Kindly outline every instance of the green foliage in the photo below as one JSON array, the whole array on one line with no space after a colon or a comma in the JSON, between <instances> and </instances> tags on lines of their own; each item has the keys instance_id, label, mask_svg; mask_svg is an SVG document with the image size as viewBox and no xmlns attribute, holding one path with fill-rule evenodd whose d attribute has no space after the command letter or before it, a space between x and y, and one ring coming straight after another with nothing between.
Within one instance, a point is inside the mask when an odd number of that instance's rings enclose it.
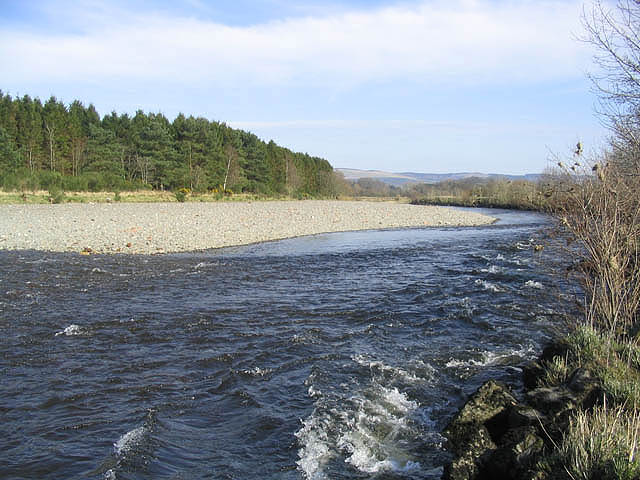
<instances>
[{"instance_id":1,"label":"green foliage","mask_svg":"<svg viewBox=\"0 0 640 480\"><path fill-rule=\"evenodd\" d=\"M571 372L571 366L568 361L567 357L555 356L550 362L546 363L544 373L541 379L542 386L552 386L562 384L568 379Z\"/></svg>"},{"instance_id":2,"label":"green foliage","mask_svg":"<svg viewBox=\"0 0 640 480\"><path fill-rule=\"evenodd\" d=\"M66 199L66 197L64 191L56 186L52 186L49 190L49 202L55 204L63 203Z\"/></svg>"},{"instance_id":3,"label":"green foliage","mask_svg":"<svg viewBox=\"0 0 640 480\"><path fill-rule=\"evenodd\" d=\"M133 116L112 112L101 119L92 104L87 107L77 100L67 106L52 96L44 103L27 97L13 98L0 92L0 188L8 189L33 188L49 189L52 184L68 190L93 191L126 190L144 188L175 191L183 188L202 193L222 185L228 190L273 196L286 195L331 196L336 188L332 181L333 169L326 160L291 151L272 142L266 143L251 133L233 129L222 123L180 114L171 123L164 115L139 111Z\"/></svg>"},{"instance_id":4,"label":"green foliage","mask_svg":"<svg viewBox=\"0 0 640 480\"><path fill-rule=\"evenodd\" d=\"M586 324L579 324L564 339L568 348L567 355L563 357L557 357L545 365L545 373L543 383L547 385L556 385L565 381L576 368L582 367L591 371L601 380L603 388L610 400L625 405L640 405L640 373L635 365L635 361L640 357L640 347L633 341L626 340L619 342L608 334Z\"/></svg>"},{"instance_id":5,"label":"green foliage","mask_svg":"<svg viewBox=\"0 0 640 480\"><path fill-rule=\"evenodd\" d=\"M5 129L0 126L0 166L3 170L9 171L17 169L19 166L19 155L14 145Z\"/></svg>"},{"instance_id":6,"label":"green foliage","mask_svg":"<svg viewBox=\"0 0 640 480\"><path fill-rule=\"evenodd\" d=\"M190 193L188 189L184 188L175 191L174 194L175 197L178 202L185 202L188 194Z\"/></svg>"}]
</instances>

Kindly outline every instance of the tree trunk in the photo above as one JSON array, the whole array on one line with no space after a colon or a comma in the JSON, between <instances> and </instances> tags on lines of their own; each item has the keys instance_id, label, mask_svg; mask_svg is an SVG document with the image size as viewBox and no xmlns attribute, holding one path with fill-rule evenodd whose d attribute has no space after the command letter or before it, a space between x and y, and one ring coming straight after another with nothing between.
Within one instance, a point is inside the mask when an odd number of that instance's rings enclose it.
<instances>
[{"instance_id":1,"label":"tree trunk","mask_svg":"<svg viewBox=\"0 0 640 480\"><path fill-rule=\"evenodd\" d=\"M230 169L231 161L231 156L228 157L228 162L226 171L225 176L223 187L223 192L226 192L226 189L227 181Z\"/></svg>"},{"instance_id":2,"label":"tree trunk","mask_svg":"<svg viewBox=\"0 0 640 480\"><path fill-rule=\"evenodd\" d=\"M54 150L55 132L55 128L50 127L48 123L45 122L45 127L48 133L50 150L50 169L51 171L55 171L55 161Z\"/></svg>"}]
</instances>

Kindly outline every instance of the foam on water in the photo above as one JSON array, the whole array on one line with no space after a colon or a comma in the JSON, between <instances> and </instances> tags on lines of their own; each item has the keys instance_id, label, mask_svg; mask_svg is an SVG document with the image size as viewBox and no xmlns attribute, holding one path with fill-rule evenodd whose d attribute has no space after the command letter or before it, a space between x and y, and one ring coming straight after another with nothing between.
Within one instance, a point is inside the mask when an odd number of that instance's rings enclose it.
<instances>
[{"instance_id":1,"label":"foam on water","mask_svg":"<svg viewBox=\"0 0 640 480\"><path fill-rule=\"evenodd\" d=\"M390 389L383 386L375 386L370 393L363 398L354 399L358 408L347 422L347 428L338 440L337 446L347 455L346 462L351 464L361 471L367 473L375 473L383 471L406 471L421 467L402 446L402 439L413 436L412 432L410 416L418 407L417 403L408 399L406 395L395 388Z\"/></svg>"},{"instance_id":2,"label":"foam on water","mask_svg":"<svg viewBox=\"0 0 640 480\"><path fill-rule=\"evenodd\" d=\"M484 290L491 291L495 293L502 292L503 290L498 286L497 285L487 281L480 279L476 279L474 283L477 285L481 286Z\"/></svg>"},{"instance_id":3,"label":"foam on water","mask_svg":"<svg viewBox=\"0 0 640 480\"><path fill-rule=\"evenodd\" d=\"M446 367L451 368L483 367L495 365L499 365L503 361L512 357L518 357L524 359L532 358L535 354L536 350L534 346L530 344L529 345L525 345L520 348L500 352L488 351L481 352L480 358L471 358L467 359L451 358L445 365Z\"/></svg>"},{"instance_id":4,"label":"foam on water","mask_svg":"<svg viewBox=\"0 0 640 480\"><path fill-rule=\"evenodd\" d=\"M527 241L519 241L515 243L515 246L517 250L527 250L533 248L537 243L536 239L532 238L531 238Z\"/></svg>"},{"instance_id":5,"label":"foam on water","mask_svg":"<svg viewBox=\"0 0 640 480\"><path fill-rule=\"evenodd\" d=\"M263 368L259 367L255 367L250 369L246 369L242 370L243 374L255 377L263 377L273 372L273 370L269 368Z\"/></svg>"},{"instance_id":6,"label":"foam on water","mask_svg":"<svg viewBox=\"0 0 640 480\"><path fill-rule=\"evenodd\" d=\"M542 283L535 281L531 280L527 280L529 281L525 282L524 287L529 288L540 289L544 289L544 287Z\"/></svg>"},{"instance_id":7,"label":"foam on water","mask_svg":"<svg viewBox=\"0 0 640 480\"><path fill-rule=\"evenodd\" d=\"M504 270L503 268L496 265L491 265L487 268L483 269L481 269L481 272L485 273L496 274L501 272Z\"/></svg>"},{"instance_id":8,"label":"foam on water","mask_svg":"<svg viewBox=\"0 0 640 480\"><path fill-rule=\"evenodd\" d=\"M328 437L327 419L322 416L318 416L315 410L310 417L304 420L302 428L295 433L299 443L302 445L298 453L299 459L296 463L305 476L309 480L323 480L327 478L323 470L324 466L333 455L330 446L330 441Z\"/></svg>"},{"instance_id":9,"label":"foam on water","mask_svg":"<svg viewBox=\"0 0 640 480\"><path fill-rule=\"evenodd\" d=\"M308 395L313 398L314 397L318 397L322 395L322 393L321 391L316 389L313 385L310 385L308 389Z\"/></svg>"},{"instance_id":10,"label":"foam on water","mask_svg":"<svg viewBox=\"0 0 640 480\"><path fill-rule=\"evenodd\" d=\"M203 262L199 262L193 267L197 270L210 268L208 267L216 267L220 266L220 262L215 262L201 261Z\"/></svg>"},{"instance_id":11,"label":"foam on water","mask_svg":"<svg viewBox=\"0 0 640 480\"><path fill-rule=\"evenodd\" d=\"M366 356L361 354L358 354L351 357L358 364L362 366L381 373L390 376L392 380L399 379L409 383L414 383L424 381L430 379L431 375L427 378L418 377L416 374L399 367L390 366L383 363L382 361L372 360ZM425 366L424 362L421 366Z\"/></svg>"},{"instance_id":12,"label":"foam on water","mask_svg":"<svg viewBox=\"0 0 640 480\"><path fill-rule=\"evenodd\" d=\"M55 335L56 337L62 335L71 336L75 336L82 335L86 333L80 326L75 324L71 324L65 328L61 331L56 333Z\"/></svg>"},{"instance_id":13,"label":"foam on water","mask_svg":"<svg viewBox=\"0 0 640 480\"><path fill-rule=\"evenodd\" d=\"M114 445L115 452L117 456L125 455L133 449L137 447L143 442L145 437L147 433L147 429L143 426L134 429L122 435L119 439Z\"/></svg>"},{"instance_id":14,"label":"foam on water","mask_svg":"<svg viewBox=\"0 0 640 480\"><path fill-rule=\"evenodd\" d=\"M397 380L412 383L425 380L403 369L389 366L380 361L370 359L363 355L355 355L351 358L356 364L370 369L371 381L368 386L354 390L354 385L343 384L344 392L324 397L319 389L313 385L314 375L309 376L309 395L315 399L315 408L311 416L304 420L302 428L296 433L300 446L297 464L307 480L320 480L331 477L326 470L327 465L339 460L364 473L374 473L386 471L407 472L420 469L422 465L414 458L409 445L420 436L418 426L424 414L420 409L419 404L393 384ZM422 362L421 369L429 374L431 370Z\"/></svg>"}]
</instances>

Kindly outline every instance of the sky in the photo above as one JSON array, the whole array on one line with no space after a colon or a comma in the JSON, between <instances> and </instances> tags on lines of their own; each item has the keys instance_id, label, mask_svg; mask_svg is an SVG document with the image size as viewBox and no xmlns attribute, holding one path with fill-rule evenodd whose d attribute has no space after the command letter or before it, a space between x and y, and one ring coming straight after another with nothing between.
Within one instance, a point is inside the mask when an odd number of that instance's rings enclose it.
<instances>
[{"instance_id":1,"label":"sky","mask_svg":"<svg viewBox=\"0 0 640 480\"><path fill-rule=\"evenodd\" d=\"M593 68L590 46L581 41L583 2L571 0L301 0L156 0L0 0L0 90L15 97L27 94L45 100L53 95L68 104L77 99L87 105L93 103L101 116L110 113L161 112L171 120L180 112L223 122L295 150L326 158L334 167L424 173L471 172L517 174L542 172L557 157L569 156L578 140L588 152L603 149L607 133L594 111L597 100L586 74Z\"/></svg>"}]
</instances>

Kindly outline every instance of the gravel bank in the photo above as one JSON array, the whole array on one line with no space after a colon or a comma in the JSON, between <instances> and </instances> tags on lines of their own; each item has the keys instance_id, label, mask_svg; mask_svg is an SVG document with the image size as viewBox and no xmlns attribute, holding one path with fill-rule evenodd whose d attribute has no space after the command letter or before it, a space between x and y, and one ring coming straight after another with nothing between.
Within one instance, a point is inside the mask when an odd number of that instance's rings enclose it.
<instances>
[{"instance_id":1,"label":"gravel bank","mask_svg":"<svg viewBox=\"0 0 640 480\"><path fill-rule=\"evenodd\" d=\"M471 226L491 223L494 219L474 212L460 211L442 207L422 206L382 202L318 201L272 201L274 202L166 203L61 204L49 205L0 205L0 249L32 249L50 251L113 253L117 252L146 254L191 251L245 244L329 232L407 227L440 226Z\"/></svg>"}]
</instances>

